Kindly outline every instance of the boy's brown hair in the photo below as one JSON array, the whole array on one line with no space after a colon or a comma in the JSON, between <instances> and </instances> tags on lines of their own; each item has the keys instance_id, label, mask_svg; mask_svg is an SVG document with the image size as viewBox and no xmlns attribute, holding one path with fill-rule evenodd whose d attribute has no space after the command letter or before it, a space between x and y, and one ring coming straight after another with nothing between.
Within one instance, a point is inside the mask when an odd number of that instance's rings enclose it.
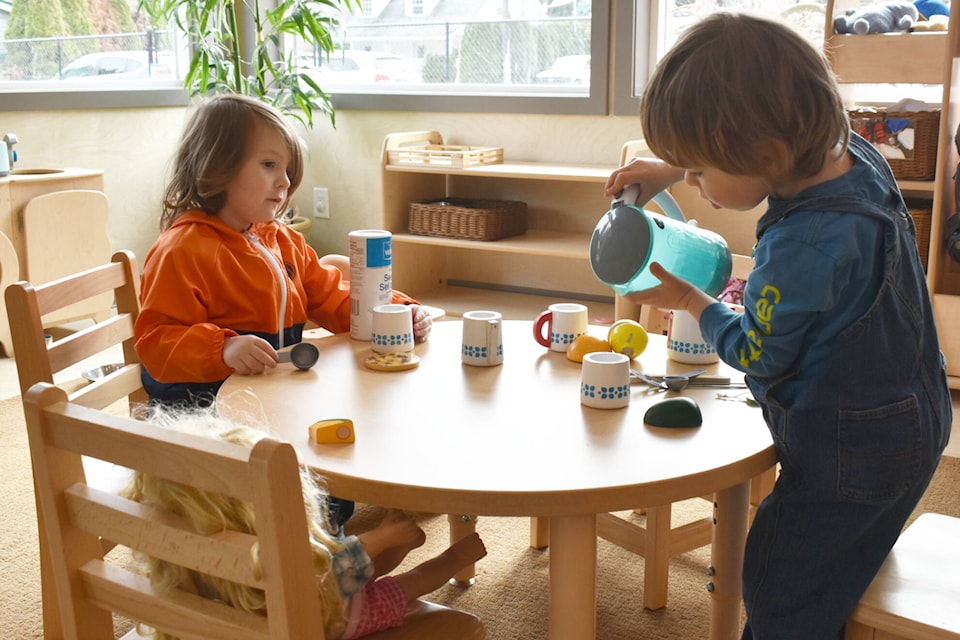
<instances>
[{"instance_id":1,"label":"boy's brown hair","mask_svg":"<svg viewBox=\"0 0 960 640\"><path fill-rule=\"evenodd\" d=\"M713 167L730 174L765 178L773 185L814 176L821 168L829 150L849 142L850 126L834 74L822 53L790 27L756 16L718 12L691 26L659 63L641 99L641 118L645 140L655 155L680 168Z\"/></svg>"},{"instance_id":2,"label":"boy's brown hair","mask_svg":"<svg viewBox=\"0 0 960 640\"><path fill-rule=\"evenodd\" d=\"M218 214L225 202L225 191L229 183L237 174L246 156L250 140L256 126L268 126L282 135L288 147L290 162L287 172L290 183L286 199L279 208L281 213L285 211L303 176L303 155L300 140L291 125L279 111L260 100L237 94L222 94L202 102L190 118L180 140L174 159L174 174L165 192L160 227L166 230L180 214L190 210L201 209L211 214Z\"/></svg>"}]
</instances>

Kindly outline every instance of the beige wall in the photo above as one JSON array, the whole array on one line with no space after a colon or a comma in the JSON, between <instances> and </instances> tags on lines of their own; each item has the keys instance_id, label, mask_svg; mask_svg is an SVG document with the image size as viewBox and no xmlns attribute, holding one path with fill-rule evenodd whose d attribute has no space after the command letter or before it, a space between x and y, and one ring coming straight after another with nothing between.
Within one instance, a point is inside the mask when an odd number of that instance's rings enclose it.
<instances>
[{"instance_id":1,"label":"beige wall","mask_svg":"<svg viewBox=\"0 0 960 640\"><path fill-rule=\"evenodd\" d=\"M347 252L347 233L354 229L379 227L381 200L379 170L381 144L387 133L431 129L441 132L446 143L503 147L507 160L602 164L614 167L619 161L621 143L641 136L638 119L630 117L461 114L400 112L338 111L336 130L324 121L303 133L310 150L303 184L294 202L309 215L314 185L329 187L332 214L329 220L314 219L308 238L319 253ZM158 233L158 209L168 165L185 117L184 108L156 108L76 111L4 112L2 131L18 134L18 168L77 167L103 169L106 194L110 202L109 236L115 249L132 249L141 261ZM756 213L717 212L701 207L698 198L682 198L689 217L697 217L701 225L723 233L736 253L748 252L752 242ZM583 211L583 215L598 219L604 211Z\"/></svg>"}]
</instances>

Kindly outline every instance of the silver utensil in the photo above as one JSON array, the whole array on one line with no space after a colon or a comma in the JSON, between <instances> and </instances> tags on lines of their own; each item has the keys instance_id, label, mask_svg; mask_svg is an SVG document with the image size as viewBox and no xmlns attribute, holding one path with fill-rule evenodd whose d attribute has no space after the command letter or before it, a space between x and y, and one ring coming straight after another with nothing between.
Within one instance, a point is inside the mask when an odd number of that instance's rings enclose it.
<instances>
[{"instance_id":1,"label":"silver utensil","mask_svg":"<svg viewBox=\"0 0 960 640\"><path fill-rule=\"evenodd\" d=\"M661 387L673 391L680 391L687 387L690 383L691 379L701 374L705 373L705 369L696 369L680 374L663 375Z\"/></svg>"},{"instance_id":2,"label":"silver utensil","mask_svg":"<svg viewBox=\"0 0 960 640\"><path fill-rule=\"evenodd\" d=\"M278 352L278 363L292 362L299 370L306 370L311 368L317 361L319 357L319 350L313 343L302 342L295 345L288 350L283 350Z\"/></svg>"}]
</instances>

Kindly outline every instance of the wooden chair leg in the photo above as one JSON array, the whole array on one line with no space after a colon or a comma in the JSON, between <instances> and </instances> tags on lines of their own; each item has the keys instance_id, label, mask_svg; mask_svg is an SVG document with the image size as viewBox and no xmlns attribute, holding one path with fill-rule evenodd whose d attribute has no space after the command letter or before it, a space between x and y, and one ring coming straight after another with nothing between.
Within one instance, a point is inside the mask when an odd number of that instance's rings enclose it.
<instances>
[{"instance_id":1,"label":"wooden chair leg","mask_svg":"<svg viewBox=\"0 0 960 640\"><path fill-rule=\"evenodd\" d=\"M39 504L37 504L39 540L39 551L41 590L43 636L45 640L59 640L63 638L63 634L60 617L60 611L48 544L43 533L44 529L39 510Z\"/></svg>"},{"instance_id":2,"label":"wooden chair leg","mask_svg":"<svg viewBox=\"0 0 960 640\"><path fill-rule=\"evenodd\" d=\"M670 533L672 509L671 504L647 508L646 535L644 562L644 586L643 603L645 608L653 610L663 608L666 604L667 598L670 552Z\"/></svg>"}]
</instances>

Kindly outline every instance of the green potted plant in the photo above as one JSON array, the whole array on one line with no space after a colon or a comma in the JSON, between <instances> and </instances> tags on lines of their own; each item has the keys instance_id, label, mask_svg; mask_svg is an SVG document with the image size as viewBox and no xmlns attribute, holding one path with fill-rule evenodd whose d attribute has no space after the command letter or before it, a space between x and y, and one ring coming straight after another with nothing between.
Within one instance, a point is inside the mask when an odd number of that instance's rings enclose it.
<instances>
[{"instance_id":1,"label":"green potted plant","mask_svg":"<svg viewBox=\"0 0 960 640\"><path fill-rule=\"evenodd\" d=\"M190 96L225 91L254 96L269 103L312 128L315 112L325 113L335 125L334 110L328 96L309 75L302 70L293 52L285 52L284 35L300 38L312 52L318 50L327 55L334 49L333 33L339 25L339 14L359 6L359 0L279 0L261 5L261 0L222 1L212 0L141 0L140 5L156 25L173 23L190 38L191 58L184 85ZM251 42L252 50L245 50L243 42ZM254 38L243 38L250 28Z\"/></svg>"}]
</instances>

